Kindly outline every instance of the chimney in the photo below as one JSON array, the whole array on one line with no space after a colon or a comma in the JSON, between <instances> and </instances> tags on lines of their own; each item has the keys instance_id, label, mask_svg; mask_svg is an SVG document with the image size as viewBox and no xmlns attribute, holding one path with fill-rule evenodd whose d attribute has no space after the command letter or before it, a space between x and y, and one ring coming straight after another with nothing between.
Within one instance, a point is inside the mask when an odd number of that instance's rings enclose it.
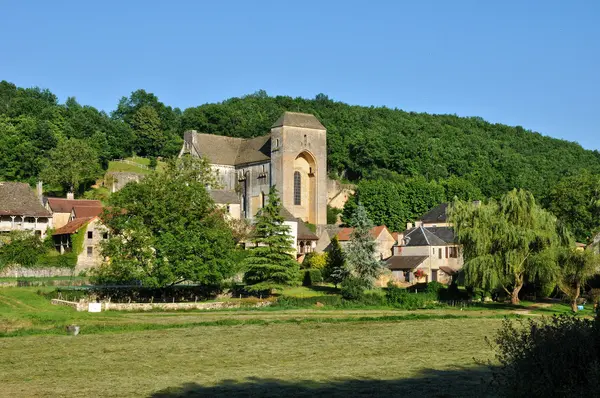
<instances>
[{"instance_id":1,"label":"chimney","mask_svg":"<svg viewBox=\"0 0 600 398\"><path fill-rule=\"evenodd\" d=\"M68 192L66 196L66 199L71 200L75 199L74 198L74 193L72 192Z\"/></svg>"},{"instance_id":2,"label":"chimney","mask_svg":"<svg viewBox=\"0 0 600 398\"><path fill-rule=\"evenodd\" d=\"M413 224L409 222L408 222L406 226L406 229L409 230L413 228Z\"/></svg>"},{"instance_id":3,"label":"chimney","mask_svg":"<svg viewBox=\"0 0 600 398\"><path fill-rule=\"evenodd\" d=\"M42 181L38 181L36 187L36 193L38 198L43 205L43 183Z\"/></svg>"}]
</instances>

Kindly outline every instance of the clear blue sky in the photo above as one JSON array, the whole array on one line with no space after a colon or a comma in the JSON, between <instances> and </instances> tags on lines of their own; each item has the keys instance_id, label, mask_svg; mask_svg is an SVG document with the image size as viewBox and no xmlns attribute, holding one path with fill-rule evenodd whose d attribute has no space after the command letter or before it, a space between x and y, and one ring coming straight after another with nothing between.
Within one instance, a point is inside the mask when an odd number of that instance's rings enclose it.
<instances>
[{"instance_id":1,"label":"clear blue sky","mask_svg":"<svg viewBox=\"0 0 600 398\"><path fill-rule=\"evenodd\" d=\"M63 101L69 96L107 111L114 109L119 98L141 87L155 94L165 103L182 109L266 89L269 94L311 97L322 92L337 100L360 105L384 105L412 111L482 117L489 121L517 125L556 137L580 142L586 148L599 149L600 81L600 0L520 0L306 1L55 1L0 1L0 77L21 86L38 86L51 89Z\"/></svg>"}]
</instances>

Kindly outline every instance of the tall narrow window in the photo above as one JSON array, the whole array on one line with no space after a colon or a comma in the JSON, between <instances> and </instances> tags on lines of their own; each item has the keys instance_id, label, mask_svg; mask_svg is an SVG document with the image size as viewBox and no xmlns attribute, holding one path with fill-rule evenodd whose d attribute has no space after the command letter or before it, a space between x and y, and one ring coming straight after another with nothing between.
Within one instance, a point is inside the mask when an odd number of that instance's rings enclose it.
<instances>
[{"instance_id":1,"label":"tall narrow window","mask_svg":"<svg viewBox=\"0 0 600 398\"><path fill-rule=\"evenodd\" d=\"M296 171L294 173L294 205L301 205L301 177L300 172Z\"/></svg>"}]
</instances>

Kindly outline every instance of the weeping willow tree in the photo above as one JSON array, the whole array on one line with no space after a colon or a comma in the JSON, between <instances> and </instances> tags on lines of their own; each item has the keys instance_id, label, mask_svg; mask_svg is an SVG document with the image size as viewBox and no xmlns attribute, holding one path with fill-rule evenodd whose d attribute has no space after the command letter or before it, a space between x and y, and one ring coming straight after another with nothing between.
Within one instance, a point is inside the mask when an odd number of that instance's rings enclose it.
<instances>
[{"instance_id":1,"label":"weeping willow tree","mask_svg":"<svg viewBox=\"0 0 600 398\"><path fill-rule=\"evenodd\" d=\"M558 279L558 286L562 292L566 294L571 300L572 311L577 312L577 301L579 297L581 289L589 279L599 272L600 268L600 256L591 250L584 250L573 248L566 248L561 250L558 258L560 267Z\"/></svg>"},{"instance_id":2,"label":"weeping willow tree","mask_svg":"<svg viewBox=\"0 0 600 398\"><path fill-rule=\"evenodd\" d=\"M532 279L539 277L545 278L556 273L556 249L560 243L556 220L554 216L537 205L532 194L526 191L515 189L502 197L499 201L491 200L483 205L469 202L455 201L449 210L449 217L454 226L457 242L462 245L466 282L470 285L488 290L500 287L510 296L513 304L519 304L519 294L527 275Z\"/></svg>"}]
</instances>

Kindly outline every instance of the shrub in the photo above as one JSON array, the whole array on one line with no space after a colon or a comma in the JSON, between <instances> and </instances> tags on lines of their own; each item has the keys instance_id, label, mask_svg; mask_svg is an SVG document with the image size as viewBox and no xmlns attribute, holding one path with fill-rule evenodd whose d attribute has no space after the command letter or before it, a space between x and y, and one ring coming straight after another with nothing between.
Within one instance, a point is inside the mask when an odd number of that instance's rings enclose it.
<instances>
[{"instance_id":1,"label":"shrub","mask_svg":"<svg viewBox=\"0 0 600 398\"><path fill-rule=\"evenodd\" d=\"M317 302L324 304L326 306L339 306L342 301L341 297L337 295L328 295L326 296L305 297L283 296L279 297L273 306L277 307L294 308L305 308L312 307L316 306Z\"/></svg>"},{"instance_id":2,"label":"shrub","mask_svg":"<svg viewBox=\"0 0 600 398\"><path fill-rule=\"evenodd\" d=\"M349 277L344 280L341 284L341 295L343 299L353 301L359 301L364 295L365 285L363 281L357 278Z\"/></svg>"},{"instance_id":3,"label":"shrub","mask_svg":"<svg viewBox=\"0 0 600 398\"><path fill-rule=\"evenodd\" d=\"M411 293L404 289L399 288L392 283L388 283L388 288L386 293L386 297L388 304L398 308L407 309L415 309L432 307L437 298L436 293L429 292L421 293Z\"/></svg>"},{"instance_id":4,"label":"shrub","mask_svg":"<svg viewBox=\"0 0 600 398\"><path fill-rule=\"evenodd\" d=\"M437 297L439 294L439 292L446 289L446 286L441 283L436 281L433 281L428 283L425 291L428 293L435 294Z\"/></svg>"},{"instance_id":5,"label":"shrub","mask_svg":"<svg viewBox=\"0 0 600 398\"><path fill-rule=\"evenodd\" d=\"M312 286L316 284L321 283L323 280L321 272L319 269L308 269L303 272L305 273L304 274L302 284L304 286Z\"/></svg>"},{"instance_id":6,"label":"shrub","mask_svg":"<svg viewBox=\"0 0 600 398\"><path fill-rule=\"evenodd\" d=\"M516 326L512 321L505 319L491 346L497 350L496 358L501 366L492 366L493 382L503 396L525 397L560 396L595 396L600 386L600 321L577 318L572 316L562 315L537 321L531 320L527 322L521 321Z\"/></svg>"},{"instance_id":7,"label":"shrub","mask_svg":"<svg viewBox=\"0 0 600 398\"><path fill-rule=\"evenodd\" d=\"M302 268L310 269L311 268L322 270L325 268L327 261L327 253L317 253L313 252L306 255L305 259L302 263Z\"/></svg>"}]
</instances>

